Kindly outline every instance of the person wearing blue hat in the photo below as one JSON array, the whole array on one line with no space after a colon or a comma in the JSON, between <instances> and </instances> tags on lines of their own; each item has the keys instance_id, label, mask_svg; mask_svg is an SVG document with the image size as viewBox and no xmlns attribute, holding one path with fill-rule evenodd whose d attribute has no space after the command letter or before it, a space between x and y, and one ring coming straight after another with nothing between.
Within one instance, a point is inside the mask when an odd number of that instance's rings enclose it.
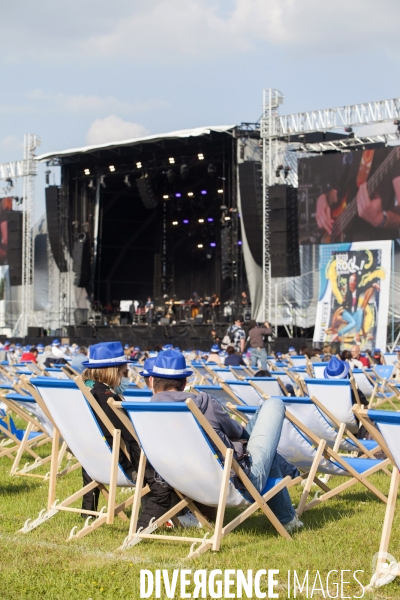
<instances>
[{"instance_id":1,"label":"person wearing blue hat","mask_svg":"<svg viewBox=\"0 0 400 600\"><path fill-rule=\"evenodd\" d=\"M146 385L149 389L152 389L152 382L150 376L149 369L150 371L153 367L157 357L150 357L145 360L144 365L143 371L140 372L140 375L144 378Z\"/></svg>"},{"instance_id":2,"label":"person wearing blue hat","mask_svg":"<svg viewBox=\"0 0 400 600\"><path fill-rule=\"evenodd\" d=\"M184 402L188 398L192 399L226 446L233 449L235 458L258 491L262 492L268 477L277 478L283 477L277 459L277 449L282 429L285 411L283 402L278 398L272 398L262 404L256 414L244 429L237 421L233 420L217 401L210 395L204 392L198 393L185 392L186 380L193 373L187 367L184 355L173 350L160 352L150 372L154 393L150 402ZM269 506L280 521L289 532L302 526L295 514L288 491L285 487L269 501ZM147 506L140 516L138 526L146 527L154 515ZM238 478L234 476L231 481L246 495Z\"/></svg>"},{"instance_id":3,"label":"person wearing blue hat","mask_svg":"<svg viewBox=\"0 0 400 600\"><path fill-rule=\"evenodd\" d=\"M379 348L375 348L373 351L372 358L375 364L380 365L384 364L384 362L382 354L380 349Z\"/></svg>"},{"instance_id":4,"label":"person wearing blue hat","mask_svg":"<svg viewBox=\"0 0 400 600\"><path fill-rule=\"evenodd\" d=\"M331 380L338 380L349 379L350 375L350 366L348 362L341 360L334 355L330 360L325 368L324 373L324 378ZM368 406L369 403L362 391L359 388L357 391L360 402L365 406ZM352 402L353 405L357 403L357 401L353 389L351 390ZM361 435L359 430L359 434L358 437L364 437L365 430L363 428Z\"/></svg>"},{"instance_id":5,"label":"person wearing blue hat","mask_svg":"<svg viewBox=\"0 0 400 600\"><path fill-rule=\"evenodd\" d=\"M121 383L122 378L127 376L129 358L125 355L121 342L105 342L92 345L89 350L89 357L81 363L83 368L82 379L89 388L93 396L114 426L121 431L121 436L127 447L131 460L127 458L124 452L120 451L119 456L119 463L127 475L135 481L140 453L139 445L123 423L108 404L109 398L122 401L116 390ZM97 510L99 487L92 491L83 496L82 509L89 510ZM102 422L98 423L108 443L112 448L113 439L111 434ZM92 481L87 472L82 469L84 486Z\"/></svg>"},{"instance_id":6,"label":"person wearing blue hat","mask_svg":"<svg viewBox=\"0 0 400 600\"><path fill-rule=\"evenodd\" d=\"M209 363L215 364L221 367L225 366L219 355L220 349L220 347L216 344L215 344L210 348L210 353L208 357L206 362Z\"/></svg>"}]
</instances>

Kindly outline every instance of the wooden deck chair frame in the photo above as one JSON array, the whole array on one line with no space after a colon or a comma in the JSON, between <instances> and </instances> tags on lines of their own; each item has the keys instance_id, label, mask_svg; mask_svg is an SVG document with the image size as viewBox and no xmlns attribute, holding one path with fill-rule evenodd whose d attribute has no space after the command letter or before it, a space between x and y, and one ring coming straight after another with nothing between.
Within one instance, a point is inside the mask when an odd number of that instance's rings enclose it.
<instances>
[{"instance_id":1,"label":"wooden deck chair frame","mask_svg":"<svg viewBox=\"0 0 400 600\"><path fill-rule=\"evenodd\" d=\"M144 539L183 542L190 542L192 545L187 559L196 558L209 550L219 551L222 539L242 523L257 510L261 509L281 536L291 541L291 537L268 506L267 501L286 486L290 480L289 476L283 479L263 496L260 495L239 465L233 457L233 450L227 448L192 399L187 399L185 403L201 427L222 455L224 459L224 471L221 486L214 533L210 538L200 538L165 535L159 535L151 533L182 509L181 503L186 502L186 498L170 510L144 530L136 532L139 509L139 501L134 502L128 539L126 547L134 545ZM226 506L226 500L231 469L235 472L255 501L224 527L223 522ZM138 473L138 484L142 484L146 460L145 454L142 450ZM196 544L200 545L195 548Z\"/></svg>"},{"instance_id":2,"label":"wooden deck chair frame","mask_svg":"<svg viewBox=\"0 0 400 600\"><path fill-rule=\"evenodd\" d=\"M385 556L388 551L397 499L400 481L400 477L399 468L382 434L368 416L368 412L365 408L355 407L355 411L358 417L364 426L377 442L391 462L393 466L387 504L382 531L375 575L378 577L382 573L381 569L381 565L386 562Z\"/></svg>"},{"instance_id":3,"label":"wooden deck chair frame","mask_svg":"<svg viewBox=\"0 0 400 600\"><path fill-rule=\"evenodd\" d=\"M195 375L195 381L193 385L206 385L210 383L208 379L197 370L196 365L191 364L189 369L192 369Z\"/></svg>"},{"instance_id":4,"label":"wooden deck chair frame","mask_svg":"<svg viewBox=\"0 0 400 600\"><path fill-rule=\"evenodd\" d=\"M268 400L271 396L267 395L257 383L253 380L249 380L250 385L259 393L264 400ZM279 377L276 377L277 382L282 391L285 396L290 396L290 394L282 381Z\"/></svg>"},{"instance_id":5,"label":"wooden deck chair frame","mask_svg":"<svg viewBox=\"0 0 400 600\"><path fill-rule=\"evenodd\" d=\"M60 441L60 434L56 425L54 429L47 508L40 511L38 518L33 521L29 519L25 522L24 526L19 532L28 533L61 511L88 515L83 528L77 531L78 527L73 527L67 540L79 539L94 531L104 524L113 524L116 515L125 521L129 521L124 512L133 502L136 495L141 497L149 492L148 486L138 488L137 483L135 493L116 505L116 485L119 453L121 449L130 461L131 459L125 443L121 438L121 431L115 428L100 406L96 401L80 376L75 378L75 382L95 414L113 436L113 442L111 456L110 483L107 490L105 485L94 480L59 503L56 499L56 486L58 475L58 448ZM103 507L100 511L93 511L69 506L94 489L98 488L107 501L107 507ZM95 520L91 524L90 521L94 516ZM41 405L45 405L43 399ZM140 494L136 493L140 488Z\"/></svg>"},{"instance_id":6,"label":"wooden deck chair frame","mask_svg":"<svg viewBox=\"0 0 400 600\"><path fill-rule=\"evenodd\" d=\"M300 515L305 511L337 495L356 484L361 483L380 500L387 504L388 498L373 485L366 479L391 463L389 459L381 461L379 465L375 465L361 475L347 462L345 458L326 445L326 441L321 439L316 435L287 410L285 410L285 417L310 440L317 450L312 464L308 472L306 482L296 513ZM319 463L322 457L335 462L339 464L348 474L349 479L335 488L330 488L322 481L316 478L318 470ZM307 499L311 491L313 482L326 491L324 494L314 498L311 502L307 503ZM234 408L228 404L227 407L231 409ZM233 411L237 414L242 414L238 411Z\"/></svg>"},{"instance_id":7,"label":"wooden deck chair frame","mask_svg":"<svg viewBox=\"0 0 400 600\"><path fill-rule=\"evenodd\" d=\"M308 395L308 394L304 380L296 371L296 373L287 368L284 368L284 370L287 375L292 381L295 385L294 389L297 396L298 395Z\"/></svg>"}]
</instances>

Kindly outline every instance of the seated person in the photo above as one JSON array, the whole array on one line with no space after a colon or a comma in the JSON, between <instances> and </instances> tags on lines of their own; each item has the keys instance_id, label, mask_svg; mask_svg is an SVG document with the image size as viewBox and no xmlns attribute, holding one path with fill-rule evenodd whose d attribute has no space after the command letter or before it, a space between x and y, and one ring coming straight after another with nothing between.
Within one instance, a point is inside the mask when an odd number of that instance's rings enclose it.
<instances>
[{"instance_id":1,"label":"seated person","mask_svg":"<svg viewBox=\"0 0 400 600\"><path fill-rule=\"evenodd\" d=\"M235 354L235 351L233 346L228 346L227 349L228 356L226 357L224 362L225 366L246 366L245 361L244 363L243 358L241 355Z\"/></svg>"},{"instance_id":2,"label":"seated person","mask_svg":"<svg viewBox=\"0 0 400 600\"><path fill-rule=\"evenodd\" d=\"M38 349L34 346L26 346L26 347L21 357L20 362L30 362L37 363Z\"/></svg>"},{"instance_id":3,"label":"seated person","mask_svg":"<svg viewBox=\"0 0 400 600\"><path fill-rule=\"evenodd\" d=\"M211 348L210 353L206 361L206 363L213 363L221 367L224 367L224 364L219 355L220 349L220 347L216 344L214 344Z\"/></svg>"},{"instance_id":4,"label":"seated person","mask_svg":"<svg viewBox=\"0 0 400 600\"><path fill-rule=\"evenodd\" d=\"M87 359L87 349L85 346L81 346L78 351L78 353L73 356L71 361L70 364L73 369L79 373L82 373L84 369L83 364Z\"/></svg>"},{"instance_id":5,"label":"seated person","mask_svg":"<svg viewBox=\"0 0 400 600\"><path fill-rule=\"evenodd\" d=\"M151 402L183 402L188 398L192 398L226 446L234 450L234 456L257 490L262 491L269 477L282 477L276 452L281 433L285 410L283 402L277 398L272 398L262 404L255 415L244 428L227 413L213 397L203 392L197 394L184 392L186 380L192 373L186 366L185 357L180 353L170 350L159 354L150 372L154 393ZM303 525L295 514L288 491L285 487L268 502L275 515L289 532ZM239 479L235 476L230 479L244 495L248 495ZM146 517L148 523L153 516L148 510Z\"/></svg>"},{"instance_id":6,"label":"seated person","mask_svg":"<svg viewBox=\"0 0 400 600\"><path fill-rule=\"evenodd\" d=\"M272 376L269 370L265 369L264 370L260 369L254 376L255 377L272 377ZM285 383L286 390L289 392L290 396L294 397L296 396L293 385L289 383Z\"/></svg>"}]
</instances>

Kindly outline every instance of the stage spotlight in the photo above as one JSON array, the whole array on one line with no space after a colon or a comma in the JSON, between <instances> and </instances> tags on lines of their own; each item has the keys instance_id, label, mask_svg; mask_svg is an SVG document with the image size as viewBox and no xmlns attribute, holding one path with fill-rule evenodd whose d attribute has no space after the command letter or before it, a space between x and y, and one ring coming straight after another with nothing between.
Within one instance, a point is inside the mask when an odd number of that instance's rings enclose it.
<instances>
[{"instance_id":1,"label":"stage spotlight","mask_svg":"<svg viewBox=\"0 0 400 600\"><path fill-rule=\"evenodd\" d=\"M49 185L50 181L50 178L51 170L46 170L45 173L45 177L46 185Z\"/></svg>"},{"instance_id":2,"label":"stage spotlight","mask_svg":"<svg viewBox=\"0 0 400 600\"><path fill-rule=\"evenodd\" d=\"M109 168L110 172L115 172L115 167L114 165L110 165Z\"/></svg>"},{"instance_id":3,"label":"stage spotlight","mask_svg":"<svg viewBox=\"0 0 400 600\"><path fill-rule=\"evenodd\" d=\"M204 223L204 219L201 218L199 219L198 220L199 223Z\"/></svg>"},{"instance_id":4,"label":"stage spotlight","mask_svg":"<svg viewBox=\"0 0 400 600\"><path fill-rule=\"evenodd\" d=\"M139 170L140 169L142 168L142 164L139 160L136 164L136 166Z\"/></svg>"},{"instance_id":5,"label":"stage spotlight","mask_svg":"<svg viewBox=\"0 0 400 600\"><path fill-rule=\"evenodd\" d=\"M207 193L207 191L205 190L201 190L201 195L206 195Z\"/></svg>"},{"instance_id":6,"label":"stage spotlight","mask_svg":"<svg viewBox=\"0 0 400 600\"><path fill-rule=\"evenodd\" d=\"M176 179L176 174L173 169L168 169L167 174L167 179L169 183L173 183Z\"/></svg>"},{"instance_id":7,"label":"stage spotlight","mask_svg":"<svg viewBox=\"0 0 400 600\"><path fill-rule=\"evenodd\" d=\"M169 158L169 163L171 164L175 164L175 159L172 157Z\"/></svg>"},{"instance_id":8,"label":"stage spotlight","mask_svg":"<svg viewBox=\"0 0 400 600\"><path fill-rule=\"evenodd\" d=\"M184 164L180 166L180 175L182 179L186 179L189 175L189 169L188 165Z\"/></svg>"},{"instance_id":9,"label":"stage spotlight","mask_svg":"<svg viewBox=\"0 0 400 600\"><path fill-rule=\"evenodd\" d=\"M184 220L183 221L184 224L189 224L189 220L186 219Z\"/></svg>"},{"instance_id":10,"label":"stage spotlight","mask_svg":"<svg viewBox=\"0 0 400 600\"><path fill-rule=\"evenodd\" d=\"M204 155L203 153L199 153L198 155L198 159L200 160L204 160Z\"/></svg>"},{"instance_id":11,"label":"stage spotlight","mask_svg":"<svg viewBox=\"0 0 400 600\"><path fill-rule=\"evenodd\" d=\"M207 171L208 175L211 177L215 176L217 172L217 170L214 164L210 163L208 166Z\"/></svg>"},{"instance_id":12,"label":"stage spotlight","mask_svg":"<svg viewBox=\"0 0 400 600\"><path fill-rule=\"evenodd\" d=\"M90 188L94 188L94 186L95 188L94 183L92 178L89 182L88 187Z\"/></svg>"},{"instance_id":13,"label":"stage spotlight","mask_svg":"<svg viewBox=\"0 0 400 600\"><path fill-rule=\"evenodd\" d=\"M218 190L218 194L223 194L223 189L218 189L217 192Z\"/></svg>"},{"instance_id":14,"label":"stage spotlight","mask_svg":"<svg viewBox=\"0 0 400 600\"><path fill-rule=\"evenodd\" d=\"M129 180L129 176L127 173L124 178L124 182L127 187L131 187L131 184Z\"/></svg>"},{"instance_id":15,"label":"stage spotlight","mask_svg":"<svg viewBox=\"0 0 400 600\"><path fill-rule=\"evenodd\" d=\"M211 223L212 221L213 223L213 218L209 217L208 219L207 217L207 221Z\"/></svg>"},{"instance_id":16,"label":"stage spotlight","mask_svg":"<svg viewBox=\"0 0 400 600\"><path fill-rule=\"evenodd\" d=\"M181 193L176 193L175 196L177 198L181 198L182 194L181 196Z\"/></svg>"},{"instance_id":17,"label":"stage spotlight","mask_svg":"<svg viewBox=\"0 0 400 600\"><path fill-rule=\"evenodd\" d=\"M353 132L353 128L351 127L345 127L344 130L346 133L351 133Z\"/></svg>"},{"instance_id":18,"label":"stage spotlight","mask_svg":"<svg viewBox=\"0 0 400 600\"><path fill-rule=\"evenodd\" d=\"M287 178L290 171L291 171L291 167L289 166L285 166L284 169L284 176L285 180Z\"/></svg>"},{"instance_id":19,"label":"stage spotlight","mask_svg":"<svg viewBox=\"0 0 400 600\"><path fill-rule=\"evenodd\" d=\"M200 250L201 249L203 248L203 244L197 244L197 246Z\"/></svg>"},{"instance_id":20,"label":"stage spotlight","mask_svg":"<svg viewBox=\"0 0 400 600\"><path fill-rule=\"evenodd\" d=\"M174 221L173 220L172 225L177 226L178 225L178 221Z\"/></svg>"},{"instance_id":21,"label":"stage spotlight","mask_svg":"<svg viewBox=\"0 0 400 600\"><path fill-rule=\"evenodd\" d=\"M193 197L194 193L193 195L193 192L188 192L187 196L188 194L188 197Z\"/></svg>"},{"instance_id":22,"label":"stage spotlight","mask_svg":"<svg viewBox=\"0 0 400 600\"><path fill-rule=\"evenodd\" d=\"M165 194L164 193L163 198L164 200L168 200L169 199L169 195Z\"/></svg>"},{"instance_id":23,"label":"stage spotlight","mask_svg":"<svg viewBox=\"0 0 400 600\"><path fill-rule=\"evenodd\" d=\"M210 247L216 247L216 243L215 242L211 242L210 245Z\"/></svg>"},{"instance_id":24,"label":"stage spotlight","mask_svg":"<svg viewBox=\"0 0 400 600\"><path fill-rule=\"evenodd\" d=\"M231 217L227 216L224 217L225 221L230 221L231 219Z\"/></svg>"},{"instance_id":25,"label":"stage spotlight","mask_svg":"<svg viewBox=\"0 0 400 600\"><path fill-rule=\"evenodd\" d=\"M84 168L84 174L86 175L90 175L90 169L86 168L85 170Z\"/></svg>"},{"instance_id":26,"label":"stage spotlight","mask_svg":"<svg viewBox=\"0 0 400 600\"><path fill-rule=\"evenodd\" d=\"M14 187L13 184L13 182L11 178L10 177L5 180L8 185L7 184L8 189L10 189Z\"/></svg>"},{"instance_id":27,"label":"stage spotlight","mask_svg":"<svg viewBox=\"0 0 400 600\"><path fill-rule=\"evenodd\" d=\"M240 247L242 245L242 241L239 240L237 243Z\"/></svg>"},{"instance_id":28,"label":"stage spotlight","mask_svg":"<svg viewBox=\"0 0 400 600\"><path fill-rule=\"evenodd\" d=\"M100 177L100 185L104 188L106 188L106 185L104 181L105 177L106 176L102 175Z\"/></svg>"}]
</instances>

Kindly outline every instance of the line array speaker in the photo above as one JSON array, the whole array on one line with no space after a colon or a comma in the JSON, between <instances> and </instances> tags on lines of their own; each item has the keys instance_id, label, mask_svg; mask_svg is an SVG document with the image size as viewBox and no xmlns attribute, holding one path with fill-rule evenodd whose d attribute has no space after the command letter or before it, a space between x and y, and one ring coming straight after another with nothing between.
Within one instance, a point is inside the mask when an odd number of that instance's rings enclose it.
<instances>
[{"instance_id":1,"label":"line array speaker","mask_svg":"<svg viewBox=\"0 0 400 600\"><path fill-rule=\"evenodd\" d=\"M7 248L8 257L10 285L15 286L22 285L22 249L23 243L22 239L23 235L23 213L19 211L10 211L8 214L8 250Z\"/></svg>"},{"instance_id":2,"label":"line array speaker","mask_svg":"<svg viewBox=\"0 0 400 600\"><path fill-rule=\"evenodd\" d=\"M49 240L54 259L61 273L68 271L65 253L65 247L63 241L63 235L61 209L60 187L53 185L47 187L45 190L46 208L47 221Z\"/></svg>"},{"instance_id":3,"label":"line array speaker","mask_svg":"<svg viewBox=\"0 0 400 600\"><path fill-rule=\"evenodd\" d=\"M75 277L74 284L78 287L87 288L90 283L90 252L89 241L86 235L82 234L75 240L73 250L73 270L75 273Z\"/></svg>"},{"instance_id":4,"label":"line array speaker","mask_svg":"<svg viewBox=\"0 0 400 600\"><path fill-rule=\"evenodd\" d=\"M241 203L241 222L244 227L247 239L253 258L258 265L262 266L262 246L263 240L262 225L263 221L262 214L262 176L261 163L258 161L247 161L239 164L238 168L239 172L239 184Z\"/></svg>"},{"instance_id":5,"label":"line array speaker","mask_svg":"<svg viewBox=\"0 0 400 600\"><path fill-rule=\"evenodd\" d=\"M151 179L146 175L137 179L136 182L142 202L146 209L152 209L156 208L157 204L157 199L155 195L154 190L152 186Z\"/></svg>"},{"instance_id":6,"label":"line array speaker","mask_svg":"<svg viewBox=\"0 0 400 600\"><path fill-rule=\"evenodd\" d=\"M300 264L298 234L298 218L297 189L290 186L282 185L274 185L269 188L269 203L270 211L269 215L270 237L271 277L292 277L300 275Z\"/></svg>"}]
</instances>

